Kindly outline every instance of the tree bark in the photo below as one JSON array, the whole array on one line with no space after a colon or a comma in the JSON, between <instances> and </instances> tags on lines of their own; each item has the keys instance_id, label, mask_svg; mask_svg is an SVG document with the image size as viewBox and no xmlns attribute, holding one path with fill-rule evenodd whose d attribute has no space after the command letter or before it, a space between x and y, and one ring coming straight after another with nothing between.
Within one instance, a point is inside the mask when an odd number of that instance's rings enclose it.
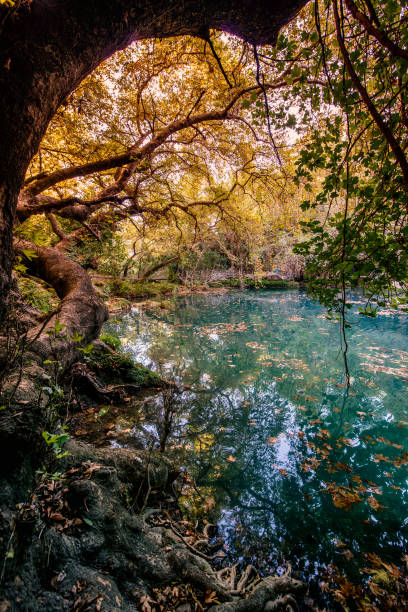
<instances>
[{"instance_id":1,"label":"tree bark","mask_svg":"<svg viewBox=\"0 0 408 612\"><path fill-rule=\"evenodd\" d=\"M36 152L50 120L61 103L83 79L105 59L134 40L153 37L168 37L188 34L206 37L209 28L224 30L258 44L273 43L281 26L289 21L307 0L279 0L267 2L260 0L198 0L194 2L182 3L171 0L147 0L137 3L133 0L91 0L85 3L78 0L34 0L30 2L21 2L15 11L4 4L0 4L0 89L3 93L0 99L0 131L2 145L0 149L0 323L6 314L12 263L12 235L17 199L29 163Z\"/></svg>"},{"instance_id":2,"label":"tree bark","mask_svg":"<svg viewBox=\"0 0 408 612\"><path fill-rule=\"evenodd\" d=\"M27 267L30 273L44 280L54 288L61 302L57 311L45 325L30 330L28 340L32 340L30 351L41 362L52 354L53 358L58 360L62 367L69 365L74 359L79 348L97 337L103 324L108 318L108 311L105 305L96 293L91 280L86 271L78 264L56 249L49 247L40 247L30 242L20 240L17 245L17 251L29 250L35 253L36 257L25 258L23 262ZM62 331L55 333L55 326L57 319ZM72 342L72 338L77 338L76 342Z\"/></svg>"},{"instance_id":3,"label":"tree bark","mask_svg":"<svg viewBox=\"0 0 408 612\"><path fill-rule=\"evenodd\" d=\"M179 259L178 255L168 259L163 262L154 265L150 267L143 272L138 279L138 281L143 283L143 282L155 272L160 269Z\"/></svg>"}]
</instances>

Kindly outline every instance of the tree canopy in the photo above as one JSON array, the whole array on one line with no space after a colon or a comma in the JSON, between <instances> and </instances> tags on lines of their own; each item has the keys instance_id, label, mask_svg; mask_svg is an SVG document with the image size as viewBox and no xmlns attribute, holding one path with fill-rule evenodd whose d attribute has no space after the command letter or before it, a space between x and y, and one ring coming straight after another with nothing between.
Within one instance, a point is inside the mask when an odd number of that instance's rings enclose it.
<instances>
[{"instance_id":1,"label":"tree canopy","mask_svg":"<svg viewBox=\"0 0 408 612\"><path fill-rule=\"evenodd\" d=\"M42 244L55 244L63 252L88 236L100 241L103 228L115 228L126 219L131 220L135 237L146 237L150 227L159 232L161 227L172 228L192 246L208 233L227 250L227 244L219 240L222 229L252 236L255 244L264 235L263 242L273 241L273 229L297 233L298 197L288 176L294 170L292 150L281 149L280 158L285 160L285 169L277 165L273 147L263 121L252 121L251 101L261 108L263 91L254 77L256 68L252 49L246 44L223 35L210 45L196 39L184 39L181 44L173 40L141 43L117 56L89 78L57 114L31 165L17 208L18 219L22 222L17 231L19 235L30 236L30 228L38 227L38 215L46 216L56 239L51 239L47 224L43 225ZM277 91L288 86L284 77L275 81L273 72L265 88Z\"/></svg>"},{"instance_id":2,"label":"tree canopy","mask_svg":"<svg viewBox=\"0 0 408 612\"><path fill-rule=\"evenodd\" d=\"M115 51L126 47L133 40L189 34L206 38L210 28L231 32L255 43L273 42L281 26L292 18L303 2L297 1L273 4L265 16L263 2L244 3L227 0L220 2L200 1L186 5L167 1L135 5L131 2L120 0L89 3L85 6L76 0L51 2L21 0L1 3L0 54L1 58L0 87L8 94L0 100L0 127L3 139L1 151L0 202L0 320L4 319L9 294L11 269L13 261L12 235L17 199L27 167L36 152L50 120L72 90L105 59Z\"/></svg>"},{"instance_id":3,"label":"tree canopy","mask_svg":"<svg viewBox=\"0 0 408 612\"><path fill-rule=\"evenodd\" d=\"M20 223L37 214L45 214L58 240L57 248L62 250L90 235L100 241L102 227L119 228L129 218L134 230L126 230L127 240L143 251L148 233L168 228L171 243L182 234L192 248L206 235L217 241L224 232L255 237L253 252L256 259L260 244L278 242L281 229L290 235L298 252L307 258L310 285L315 296L335 310L344 312L345 292L349 286L362 286L367 296L366 314L375 314L374 303L404 303L407 284L406 213L407 184L406 137L406 20L404 3L357 3L350 1L309 4L280 35L276 47L260 47L215 33L205 40L190 38L140 42L103 64L60 108L30 167L16 210ZM299 226L303 226L304 238L299 240ZM222 247L229 250L225 238Z\"/></svg>"}]
</instances>

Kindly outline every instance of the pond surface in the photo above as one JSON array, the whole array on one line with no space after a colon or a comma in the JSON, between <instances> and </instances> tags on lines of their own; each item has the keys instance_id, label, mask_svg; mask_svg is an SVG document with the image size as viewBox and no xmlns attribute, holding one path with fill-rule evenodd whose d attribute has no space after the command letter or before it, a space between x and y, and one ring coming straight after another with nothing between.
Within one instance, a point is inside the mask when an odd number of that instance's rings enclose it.
<instances>
[{"instance_id":1,"label":"pond surface","mask_svg":"<svg viewBox=\"0 0 408 612\"><path fill-rule=\"evenodd\" d=\"M301 291L236 291L217 295L197 295L178 299L170 309L135 310L106 325L106 330L119 336L125 349L138 361L189 387L183 394L152 396L116 417L108 426L111 443L129 445L148 439L157 446L171 428L166 449L179 455L196 485L185 489L182 501L193 516L207 515L218 520L232 557L253 562L266 571L288 561L305 576L313 576L321 565L333 563L356 579L365 553L372 552L397 563L407 551L408 531L408 316L384 310L375 320L357 315L358 296L352 310L348 357L352 386L346 393L338 322L326 320L324 309Z\"/></svg>"}]
</instances>

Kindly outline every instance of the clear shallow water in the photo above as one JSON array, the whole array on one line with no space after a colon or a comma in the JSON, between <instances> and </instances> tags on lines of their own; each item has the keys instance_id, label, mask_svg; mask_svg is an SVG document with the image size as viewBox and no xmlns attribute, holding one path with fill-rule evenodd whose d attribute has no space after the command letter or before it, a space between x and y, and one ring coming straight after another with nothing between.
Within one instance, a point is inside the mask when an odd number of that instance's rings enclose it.
<instances>
[{"instance_id":1,"label":"clear shallow water","mask_svg":"<svg viewBox=\"0 0 408 612\"><path fill-rule=\"evenodd\" d=\"M171 310L136 310L107 325L107 330L119 336L126 350L138 361L191 386L188 391L172 399L172 433L168 441L168 450L179 454L197 486L186 489L183 501L193 515L213 513L219 522L233 557L253 561L266 570L288 560L305 575L313 575L322 564L334 563L355 579L363 562L363 553L372 552L397 563L408 549L408 317L386 312L373 319L359 317L356 302L349 337L349 367L352 378L350 394L346 394L338 323L325 319L325 311L301 291L257 291L182 297ZM169 407L169 397L151 398L116 418L115 426L123 444L148 436L158 440L163 431L163 415Z\"/></svg>"}]
</instances>

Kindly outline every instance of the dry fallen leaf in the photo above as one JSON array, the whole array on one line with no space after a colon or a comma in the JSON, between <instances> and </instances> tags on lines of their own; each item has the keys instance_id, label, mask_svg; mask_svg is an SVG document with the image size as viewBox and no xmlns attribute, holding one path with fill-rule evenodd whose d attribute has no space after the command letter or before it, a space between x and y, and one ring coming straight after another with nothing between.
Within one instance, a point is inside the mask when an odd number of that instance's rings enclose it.
<instances>
[{"instance_id":1,"label":"dry fallen leaf","mask_svg":"<svg viewBox=\"0 0 408 612\"><path fill-rule=\"evenodd\" d=\"M206 604L210 604L214 602L216 602L216 592L214 591L207 590L205 594L205 599L204 603Z\"/></svg>"}]
</instances>

